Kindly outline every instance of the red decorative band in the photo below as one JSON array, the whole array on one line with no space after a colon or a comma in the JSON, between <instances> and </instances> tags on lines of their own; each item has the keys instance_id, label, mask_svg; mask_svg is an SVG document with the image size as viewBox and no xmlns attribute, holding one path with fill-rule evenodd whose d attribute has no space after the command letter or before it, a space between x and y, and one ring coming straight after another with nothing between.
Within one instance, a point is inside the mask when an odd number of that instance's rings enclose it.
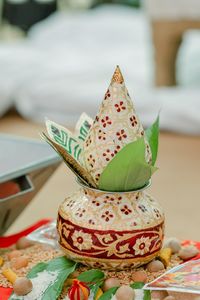
<instances>
[{"instance_id":1,"label":"red decorative band","mask_svg":"<svg viewBox=\"0 0 200 300\"><path fill-rule=\"evenodd\" d=\"M145 229L128 231L102 230L98 230L81 227L70 222L71 221L66 220L60 215L58 215L57 227L59 233L61 246L67 250L81 256L105 259L138 259L142 257L144 258L157 252L161 249L164 229L163 222L161 224Z\"/></svg>"}]
</instances>

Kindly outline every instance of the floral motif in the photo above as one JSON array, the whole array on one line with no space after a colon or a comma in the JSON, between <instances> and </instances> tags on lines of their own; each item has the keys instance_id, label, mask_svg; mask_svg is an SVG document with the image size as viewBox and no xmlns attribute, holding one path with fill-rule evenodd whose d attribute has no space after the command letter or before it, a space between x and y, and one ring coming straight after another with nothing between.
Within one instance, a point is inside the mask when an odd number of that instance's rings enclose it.
<instances>
[{"instance_id":1,"label":"floral motif","mask_svg":"<svg viewBox=\"0 0 200 300\"><path fill-rule=\"evenodd\" d=\"M156 215L157 218L160 218L161 216L160 211L156 208L155 207L154 211Z\"/></svg>"},{"instance_id":2,"label":"floral motif","mask_svg":"<svg viewBox=\"0 0 200 300\"><path fill-rule=\"evenodd\" d=\"M88 223L91 225L95 225L95 224L94 220L90 219L89 219Z\"/></svg>"},{"instance_id":3,"label":"floral motif","mask_svg":"<svg viewBox=\"0 0 200 300\"><path fill-rule=\"evenodd\" d=\"M72 208L74 206L75 202L75 200L71 199L73 200L68 201L66 205L68 207Z\"/></svg>"},{"instance_id":4,"label":"floral motif","mask_svg":"<svg viewBox=\"0 0 200 300\"><path fill-rule=\"evenodd\" d=\"M120 112L126 109L125 105L123 101L119 101L121 102L115 104L116 111L119 112Z\"/></svg>"},{"instance_id":5,"label":"floral motif","mask_svg":"<svg viewBox=\"0 0 200 300\"><path fill-rule=\"evenodd\" d=\"M82 232L83 231L75 231L72 236L73 244L74 246L80 250L87 250L91 249L92 245L92 239L90 234Z\"/></svg>"},{"instance_id":6,"label":"floral motif","mask_svg":"<svg viewBox=\"0 0 200 300\"><path fill-rule=\"evenodd\" d=\"M86 145L87 147L92 143L91 136L88 136L87 140L86 141Z\"/></svg>"},{"instance_id":7,"label":"floral motif","mask_svg":"<svg viewBox=\"0 0 200 300\"><path fill-rule=\"evenodd\" d=\"M106 161L110 161L114 156L114 155L118 153L120 149L120 147L121 146L117 145L114 151L112 151L109 149L108 149L104 152L103 153L103 157L104 157Z\"/></svg>"},{"instance_id":8,"label":"floral motif","mask_svg":"<svg viewBox=\"0 0 200 300\"><path fill-rule=\"evenodd\" d=\"M134 116L130 117L131 124L133 127L138 124L138 123L135 116L133 115Z\"/></svg>"},{"instance_id":9,"label":"floral motif","mask_svg":"<svg viewBox=\"0 0 200 300\"><path fill-rule=\"evenodd\" d=\"M114 216L109 210L105 211L101 216L101 218L102 218L107 222L108 222L115 217Z\"/></svg>"},{"instance_id":10,"label":"floral motif","mask_svg":"<svg viewBox=\"0 0 200 300\"><path fill-rule=\"evenodd\" d=\"M104 156L106 161L110 161L112 158L113 156L114 158L114 153L110 151L112 150L108 149L103 153L103 158Z\"/></svg>"},{"instance_id":11,"label":"floral motif","mask_svg":"<svg viewBox=\"0 0 200 300\"><path fill-rule=\"evenodd\" d=\"M88 162L91 167L93 168L95 163L95 160L92 154L91 153L87 159Z\"/></svg>"},{"instance_id":12,"label":"floral motif","mask_svg":"<svg viewBox=\"0 0 200 300\"><path fill-rule=\"evenodd\" d=\"M77 217L82 218L86 211L85 209L80 207L75 214Z\"/></svg>"},{"instance_id":13,"label":"floral motif","mask_svg":"<svg viewBox=\"0 0 200 300\"><path fill-rule=\"evenodd\" d=\"M151 244L151 241L149 237L142 237L137 239L135 245L134 244L133 248L135 252L135 255L144 255L149 252Z\"/></svg>"},{"instance_id":14,"label":"floral motif","mask_svg":"<svg viewBox=\"0 0 200 300\"><path fill-rule=\"evenodd\" d=\"M95 176L96 181L98 182L100 178L100 174L98 172Z\"/></svg>"},{"instance_id":15,"label":"floral motif","mask_svg":"<svg viewBox=\"0 0 200 300\"><path fill-rule=\"evenodd\" d=\"M116 133L116 134L118 138L118 140L122 141L120 140L127 138L127 135L124 129L121 130Z\"/></svg>"},{"instance_id":16,"label":"floral motif","mask_svg":"<svg viewBox=\"0 0 200 300\"><path fill-rule=\"evenodd\" d=\"M111 93L110 93L109 89L108 89L105 95L104 100L106 100L106 99L111 97Z\"/></svg>"},{"instance_id":17,"label":"floral motif","mask_svg":"<svg viewBox=\"0 0 200 300\"><path fill-rule=\"evenodd\" d=\"M99 128L98 135L98 139L101 140L106 140L106 133L100 129Z\"/></svg>"},{"instance_id":18,"label":"floral motif","mask_svg":"<svg viewBox=\"0 0 200 300\"><path fill-rule=\"evenodd\" d=\"M115 199L114 197L107 195L106 195L103 202L106 204L108 203L112 203Z\"/></svg>"},{"instance_id":19,"label":"floral motif","mask_svg":"<svg viewBox=\"0 0 200 300\"><path fill-rule=\"evenodd\" d=\"M105 116L102 120L101 118L101 122L104 128L108 125L111 125L112 123L111 119L107 116Z\"/></svg>"},{"instance_id":20,"label":"floral motif","mask_svg":"<svg viewBox=\"0 0 200 300\"><path fill-rule=\"evenodd\" d=\"M128 206L129 205L125 205L120 209L123 214L128 215L133 212L132 211Z\"/></svg>"},{"instance_id":21,"label":"floral motif","mask_svg":"<svg viewBox=\"0 0 200 300\"><path fill-rule=\"evenodd\" d=\"M100 202L96 199L94 199L93 201L92 199L92 204L94 204L96 206L100 206Z\"/></svg>"},{"instance_id":22,"label":"floral motif","mask_svg":"<svg viewBox=\"0 0 200 300\"><path fill-rule=\"evenodd\" d=\"M137 207L144 213L148 211L146 207L144 207L146 206L142 204Z\"/></svg>"}]
</instances>

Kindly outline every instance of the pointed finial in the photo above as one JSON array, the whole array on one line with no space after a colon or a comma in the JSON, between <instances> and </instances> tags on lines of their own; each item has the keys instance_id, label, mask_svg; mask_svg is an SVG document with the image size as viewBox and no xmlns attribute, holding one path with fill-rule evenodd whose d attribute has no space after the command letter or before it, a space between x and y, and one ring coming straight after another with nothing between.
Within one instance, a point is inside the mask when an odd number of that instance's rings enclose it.
<instances>
[{"instance_id":1,"label":"pointed finial","mask_svg":"<svg viewBox=\"0 0 200 300\"><path fill-rule=\"evenodd\" d=\"M122 84L124 81L124 79L120 69L118 65L117 66L114 73L112 78L111 83L117 83Z\"/></svg>"}]
</instances>

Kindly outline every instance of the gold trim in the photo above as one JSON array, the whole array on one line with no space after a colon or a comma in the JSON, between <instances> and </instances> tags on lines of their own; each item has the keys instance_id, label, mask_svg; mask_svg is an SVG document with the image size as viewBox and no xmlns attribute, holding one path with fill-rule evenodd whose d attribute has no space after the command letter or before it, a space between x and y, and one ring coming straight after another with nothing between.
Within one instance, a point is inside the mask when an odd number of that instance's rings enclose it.
<instances>
[{"instance_id":1,"label":"gold trim","mask_svg":"<svg viewBox=\"0 0 200 300\"><path fill-rule=\"evenodd\" d=\"M60 247L66 255L67 256L72 259L87 265L88 264L92 263L96 263L96 262L108 265L108 266L113 264L114 265L118 265L123 264L127 266L127 267L132 264L142 265L147 263L155 258L159 254L160 250L159 250L156 252L145 257L136 258L128 259L130 258L122 259L112 259L108 258L106 259L87 257L89 256L82 256L70 251L66 249L60 244Z\"/></svg>"},{"instance_id":2,"label":"gold trim","mask_svg":"<svg viewBox=\"0 0 200 300\"><path fill-rule=\"evenodd\" d=\"M115 83L122 84L124 81L124 79L120 69L118 65L117 66L114 73L112 78L111 83Z\"/></svg>"}]
</instances>

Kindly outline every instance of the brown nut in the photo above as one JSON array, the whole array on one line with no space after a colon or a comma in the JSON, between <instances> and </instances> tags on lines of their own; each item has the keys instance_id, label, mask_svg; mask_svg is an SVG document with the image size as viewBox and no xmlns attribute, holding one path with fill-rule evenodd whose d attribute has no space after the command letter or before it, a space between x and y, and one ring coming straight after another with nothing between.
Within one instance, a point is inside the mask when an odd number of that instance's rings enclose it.
<instances>
[{"instance_id":1,"label":"brown nut","mask_svg":"<svg viewBox=\"0 0 200 300\"><path fill-rule=\"evenodd\" d=\"M14 258L16 258L22 255L21 251L17 250L15 250L11 251L11 252L7 254L8 259L11 260Z\"/></svg>"},{"instance_id":2,"label":"brown nut","mask_svg":"<svg viewBox=\"0 0 200 300\"><path fill-rule=\"evenodd\" d=\"M172 249L171 250L173 255L174 254L179 252L181 248L181 244L179 240L176 238L171 238L167 239L164 245L164 247Z\"/></svg>"},{"instance_id":3,"label":"brown nut","mask_svg":"<svg viewBox=\"0 0 200 300\"><path fill-rule=\"evenodd\" d=\"M11 261L11 264L12 268L16 269L17 270L27 266L29 261L28 262L28 258L24 256L23 256L16 258Z\"/></svg>"},{"instance_id":4,"label":"brown nut","mask_svg":"<svg viewBox=\"0 0 200 300\"><path fill-rule=\"evenodd\" d=\"M184 260L187 260L196 256L199 252L199 250L194 246L184 246L186 247L182 247L178 254L179 257Z\"/></svg>"},{"instance_id":5,"label":"brown nut","mask_svg":"<svg viewBox=\"0 0 200 300\"><path fill-rule=\"evenodd\" d=\"M147 275L145 271L139 270L140 271L135 271L132 275L132 280L135 282L141 282L145 283L147 280Z\"/></svg>"},{"instance_id":6,"label":"brown nut","mask_svg":"<svg viewBox=\"0 0 200 300\"><path fill-rule=\"evenodd\" d=\"M164 300L168 295L169 294L165 291L152 291L151 295L152 299L153 300Z\"/></svg>"},{"instance_id":7,"label":"brown nut","mask_svg":"<svg viewBox=\"0 0 200 300\"><path fill-rule=\"evenodd\" d=\"M147 270L150 272L157 272L165 269L164 265L161 261L157 260L155 260L151 262L147 265Z\"/></svg>"},{"instance_id":8,"label":"brown nut","mask_svg":"<svg viewBox=\"0 0 200 300\"><path fill-rule=\"evenodd\" d=\"M16 248L19 249L25 249L34 245L34 242L29 240L25 237L21 237L17 242L16 244Z\"/></svg>"},{"instance_id":9,"label":"brown nut","mask_svg":"<svg viewBox=\"0 0 200 300\"><path fill-rule=\"evenodd\" d=\"M113 277L114 278L109 278L105 280L103 287L103 290L104 292L113 287L117 287L120 286L120 283L118 279Z\"/></svg>"},{"instance_id":10,"label":"brown nut","mask_svg":"<svg viewBox=\"0 0 200 300\"><path fill-rule=\"evenodd\" d=\"M115 295L116 299L119 300L134 300L135 298L135 293L134 288L133 290L130 286L126 285L123 285L119 287Z\"/></svg>"},{"instance_id":11,"label":"brown nut","mask_svg":"<svg viewBox=\"0 0 200 300\"><path fill-rule=\"evenodd\" d=\"M26 295L32 291L33 286L31 280L25 277L23 277L19 278L21 277L17 278L13 285L13 289L15 294L19 296L23 296Z\"/></svg>"}]
</instances>

